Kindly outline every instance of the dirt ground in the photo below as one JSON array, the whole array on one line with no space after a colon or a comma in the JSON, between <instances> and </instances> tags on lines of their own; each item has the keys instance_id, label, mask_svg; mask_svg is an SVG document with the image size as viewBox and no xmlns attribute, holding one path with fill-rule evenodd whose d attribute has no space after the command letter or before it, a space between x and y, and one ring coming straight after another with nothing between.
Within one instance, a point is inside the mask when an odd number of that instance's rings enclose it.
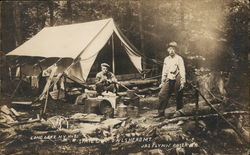
<instances>
[{"instance_id":1,"label":"dirt ground","mask_svg":"<svg viewBox=\"0 0 250 155\"><path fill-rule=\"evenodd\" d=\"M217 117L199 119L198 124L192 119L179 119L183 117L171 118L172 117L161 118L152 118L157 112L156 108L158 101L157 96L148 96L140 100L141 109L138 117L133 117L103 119L103 115L83 114L83 105L76 105L66 102L49 100L45 118L43 121L34 123L10 126L1 126L1 145L0 150L1 154L79 154L128 154L132 155L157 154L247 154L250 148L245 144L239 138L222 120ZM39 106L27 107L23 106L11 106L11 101L8 96L1 96L1 105L6 105L10 108L12 107L19 112L24 114L22 119L35 120L43 107ZM78 113L78 118L82 116L86 117L91 115L95 119L100 118L100 122L82 122L68 121L69 124L63 123L63 120L70 120ZM171 101L165 113L173 113L175 110L174 101ZM58 127L57 125L49 123L62 118L62 126ZM245 123L248 118L244 117L244 127L249 131L249 123ZM190 107L191 103L187 103L187 99L185 99L186 103L185 107ZM32 100L32 98L26 98L26 100Z\"/></svg>"}]
</instances>

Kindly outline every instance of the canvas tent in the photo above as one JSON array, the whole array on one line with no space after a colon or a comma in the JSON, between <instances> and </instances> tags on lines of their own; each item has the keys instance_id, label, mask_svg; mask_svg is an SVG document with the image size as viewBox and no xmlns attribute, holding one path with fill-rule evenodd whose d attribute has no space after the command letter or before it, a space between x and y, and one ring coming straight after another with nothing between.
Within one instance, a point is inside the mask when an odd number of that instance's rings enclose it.
<instances>
[{"instance_id":1,"label":"canvas tent","mask_svg":"<svg viewBox=\"0 0 250 155\"><path fill-rule=\"evenodd\" d=\"M29 59L30 57L35 58L39 58L40 62L46 66L42 69L45 69L56 62L58 65L58 72L64 72L69 75L75 77L81 81L85 82L89 74L92 66L103 47L111 40L113 40L114 35L119 39L123 48L131 62L138 72L142 73L142 58L138 52L128 40L124 36L117 28L112 18L90 22L75 24L43 28L43 29L29 40L23 44L18 47L14 50L7 54L7 56L14 56L21 57ZM112 48L113 56L116 51ZM112 65L113 70L115 69L115 65ZM117 61L113 58L112 62ZM32 68L27 69L32 71ZM37 61L39 59L33 59Z\"/></svg>"}]
</instances>

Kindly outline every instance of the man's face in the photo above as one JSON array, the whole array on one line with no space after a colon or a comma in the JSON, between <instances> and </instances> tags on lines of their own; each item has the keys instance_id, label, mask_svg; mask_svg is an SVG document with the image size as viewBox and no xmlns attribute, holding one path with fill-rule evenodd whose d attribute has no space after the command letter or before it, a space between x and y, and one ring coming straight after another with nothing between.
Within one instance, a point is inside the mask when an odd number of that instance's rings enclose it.
<instances>
[{"instance_id":1,"label":"man's face","mask_svg":"<svg viewBox=\"0 0 250 155\"><path fill-rule=\"evenodd\" d=\"M174 52L176 52L174 47L170 47L166 50L168 51L170 56L173 57L174 57L176 53Z\"/></svg>"},{"instance_id":2,"label":"man's face","mask_svg":"<svg viewBox=\"0 0 250 155\"><path fill-rule=\"evenodd\" d=\"M103 73L106 73L108 70L108 68L104 66L101 66L101 69Z\"/></svg>"}]
</instances>

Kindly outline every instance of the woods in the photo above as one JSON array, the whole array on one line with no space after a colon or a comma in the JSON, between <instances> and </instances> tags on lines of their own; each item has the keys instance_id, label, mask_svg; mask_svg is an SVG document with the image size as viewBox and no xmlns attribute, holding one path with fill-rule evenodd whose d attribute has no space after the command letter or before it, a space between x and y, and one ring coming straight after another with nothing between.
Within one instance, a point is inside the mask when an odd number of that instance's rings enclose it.
<instances>
[{"instance_id":1,"label":"woods","mask_svg":"<svg viewBox=\"0 0 250 155\"><path fill-rule=\"evenodd\" d=\"M1 9L0 34L0 79L0 126L3 130L0 134L1 143L0 152L26 154L37 152L44 154L57 152L58 153L88 153L103 151L110 153L151 154L188 154L244 153L250 150L245 146L249 143L249 81L248 76L249 66L249 1L245 0L42 0L18 1L2 0L0 4ZM162 118L154 118L159 104L158 96L161 89L159 86L164 58L169 54L165 46L173 41L177 44L176 51L184 60L187 80L184 87L184 109L175 110L174 98L176 93L170 94L170 100ZM110 64L110 69L116 76L118 80L119 92L114 92L111 106L111 100L108 91L98 96L95 90L95 76L98 71L100 64L92 65L96 62L101 63L106 62ZM5 55L27 42L34 36L41 39L28 48L24 46L23 51L28 50L30 55ZM82 79L67 76L70 65L83 71L88 70ZM112 142L116 140L123 140L127 138L144 138L151 137L150 143L132 142ZM125 43L133 50L129 56L136 53L142 57L129 57L128 48ZM154 146L169 145L184 145L184 147L172 147L160 148ZM32 48L42 49L38 55L32 55ZM56 69L44 75L43 74L52 64ZM106 31L111 35L99 35L107 24ZM27 150L15 146L20 143L24 144ZM32 100L36 96L43 91L42 98ZM92 67L86 63L80 66L80 64L91 60ZM89 142L90 148L85 148L85 140ZM100 140L104 145L92 143ZM85 48L80 47L87 39ZM46 139L50 134L56 138ZM47 48L47 43L56 48ZM87 51L84 58L79 56ZM41 83L46 87L37 88ZM143 67L136 67L134 62L138 64ZM60 134L64 135L68 138L61 138ZM27 62L26 68L20 69ZM21 76L16 76L18 69ZM101 107L105 102L108 107ZM31 139L37 136L42 139ZM74 50L77 45L79 52ZM57 72L57 67L63 70ZM28 74L30 70L30 75L25 75L25 70ZM103 28L101 24L105 18ZM71 54L79 55L69 57ZM65 64L66 70L62 69ZM82 27L87 24L91 26ZM46 75L48 80L46 85Z\"/></svg>"},{"instance_id":2,"label":"woods","mask_svg":"<svg viewBox=\"0 0 250 155\"><path fill-rule=\"evenodd\" d=\"M191 0L180 0L176 1L172 0L165 1L161 0L154 1L144 0L133 0L129 1L121 0L106 0L102 1L84 0L85 1L77 0L57 1L50 0L46 1L1 1L1 51L5 54L17 47L29 39L43 28L47 26L56 26L65 24L78 23L94 20L112 17L115 21L120 29L137 48L145 55L144 68L152 68L154 64L151 60L163 61L163 57L167 55L164 49L167 42L174 40L178 42L180 46L180 55L184 56L189 66L190 73L194 73L193 68L207 68L212 71L219 71L226 72L229 77L229 87L237 85L244 87L239 81L245 78L247 72L248 52L248 36L246 35L248 30L248 20L249 2L244 0L235 0L231 1L223 0L218 1L208 0L194 2ZM190 74L189 78L193 80ZM240 78L234 78L239 76L240 74Z\"/></svg>"}]
</instances>

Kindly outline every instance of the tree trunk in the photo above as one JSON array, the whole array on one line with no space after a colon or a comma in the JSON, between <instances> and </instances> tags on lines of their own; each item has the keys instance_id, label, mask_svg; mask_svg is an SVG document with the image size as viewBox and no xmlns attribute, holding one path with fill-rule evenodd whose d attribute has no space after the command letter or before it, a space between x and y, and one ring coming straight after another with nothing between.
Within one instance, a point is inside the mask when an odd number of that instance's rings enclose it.
<instances>
[{"instance_id":1,"label":"tree trunk","mask_svg":"<svg viewBox=\"0 0 250 155\"><path fill-rule=\"evenodd\" d=\"M13 2L13 9L14 7L13 12L14 10L13 14L15 26L15 38L16 46L18 46L22 43L21 28L21 11L20 6L21 8L21 2L15 1L17 2Z\"/></svg>"},{"instance_id":2,"label":"tree trunk","mask_svg":"<svg viewBox=\"0 0 250 155\"><path fill-rule=\"evenodd\" d=\"M53 26L54 24L54 9L53 2L54 1L50 0L48 2L49 13L50 19L50 26Z\"/></svg>"},{"instance_id":3,"label":"tree trunk","mask_svg":"<svg viewBox=\"0 0 250 155\"><path fill-rule=\"evenodd\" d=\"M0 49L1 53L0 51L1 57L0 59L2 60L2 53L1 52L3 51L2 46L2 32L3 34L2 27L2 2L0 2L0 9L1 7L0 12L0 18L1 16L0 21ZM1 78L1 73L0 76ZM0 88L1 88L1 87L0 86Z\"/></svg>"},{"instance_id":4,"label":"tree trunk","mask_svg":"<svg viewBox=\"0 0 250 155\"><path fill-rule=\"evenodd\" d=\"M15 31L12 30L15 30L15 26L14 17L13 12L14 14L13 2L6 1L2 1L1 4L1 38L2 36L1 41L2 47L1 47L3 52L6 53L12 50L16 47L15 42Z\"/></svg>"},{"instance_id":5,"label":"tree trunk","mask_svg":"<svg viewBox=\"0 0 250 155\"><path fill-rule=\"evenodd\" d=\"M67 0L67 15L68 21L71 25L72 23L72 4L71 6L72 2L71 0Z\"/></svg>"},{"instance_id":6,"label":"tree trunk","mask_svg":"<svg viewBox=\"0 0 250 155\"><path fill-rule=\"evenodd\" d=\"M184 16L184 0L181 0L180 3L180 10L181 24L181 28L184 32L185 29L185 25Z\"/></svg>"},{"instance_id":7,"label":"tree trunk","mask_svg":"<svg viewBox=\"0 0 250 155\"><path fill-rule=\"evenodd\" d=\"M42 7L44 7L40 5L42 4L38 4L37 6L36 4L36 23L38 31L42 29L43 28L44 28L46 20L46 18L44 14L41 10Z\"/></svg>"},{"instance_id":8,"label":"tree trunk","mask_svg":"<svg viewBox=\"0 0 250 155\"><path fill-rule=\"evenodd\" d=\"M144 48L145 50L144 43L144 37L143 22L143 14L142 16L143 12L143 0L140 0L139 6L140 4L139 11L139 23L140 39L140 51L144 52L145 51ZM142 62L142 66L144 70L146 67L146 61L143 57Z\"/></svg>"},{"instance_id":9,"label":"tree trunk","mask_svg":"<svg viewBox=\"0 0 250 155\"><path fill-rule=\"evenodd\" d=\"M143 9L143 0L140 0L140 4L139 15L139 24L140 38L140 45L141 51L144 51L144 38L143 23L143 19L142 15Z\"/></svg>"}]
</instances>

